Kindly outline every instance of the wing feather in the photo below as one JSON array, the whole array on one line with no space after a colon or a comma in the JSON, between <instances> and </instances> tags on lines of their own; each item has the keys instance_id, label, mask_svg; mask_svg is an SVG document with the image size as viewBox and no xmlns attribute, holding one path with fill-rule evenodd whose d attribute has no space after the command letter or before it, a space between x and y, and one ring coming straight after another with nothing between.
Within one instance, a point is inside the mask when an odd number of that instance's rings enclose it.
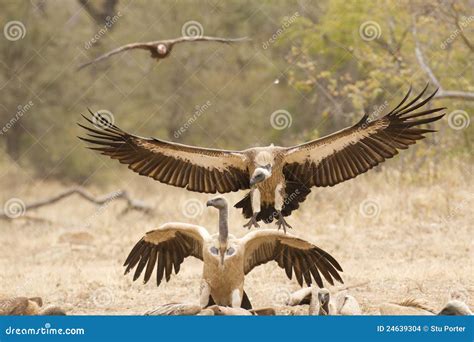
<instances>
[{"instance_id":1,"label":"wing feather","mask_svg":"<svg viewBox=\"0 0 474 342\"><path fill-rule=\"evenodd\" d=\"M180 269L180 265L187 257L192 256L202 260L203 258L202 251L204 243L210 236L206 229L202 227L183 223L168 223L155 230L150 231L133 247L124 264L126 268L125 274L136 267L133 279L134 281L139 278L145 269L144 283L148 282L156 265L157 275L156 273L157 286L159 286L164 276L168 282L174 269L176 275Z\"/></svg>"},{"instance_id":2,"label":"wing feather","mask_svg":"<svg viewBox=\"0 0 474 342\"><path fill-rule=\"evenodd\" d=\"M296 181L309 186L332 186L355 177L369 170L380 163L397 155L399 149L406 149L417 141L425 138L424 134L434 132L434 130L419 128L419 126L433 122L442 118L444 114L432 116L427 116L446 109L442 107L414 112L428 103L435 95L437 90L424 99L420 101L427 89L428 84L417 96L407 102L411 92L411 88L400 103L391 111L383 117L370 121L367 114L355 125L325 137L285 149L283 170L286 180Z\"/></svg>"},{"instance_id":3,"label":"wing feather","mask_svg":"<svg viewBox=\"0 0 474 342\"><path fill-rule=\"evenodd\" d=\"M342 269L337 261L328 253L316 246L306 241L288 234L272 230L264 230L251 232L241 239L244 246L244 271L247 275L251 270L259 265L272 261L276 261L279 267L283 268L288 278L292 279L293 272L297 281L301 286L305 283L310 287L314 280L319 287L324 287L320 272L330 284L334 284L334 280L343 282L339 273Z\"/></svg>"},{"instance_id":4,"label":"wing feather","mask_svg":"<svg viewBox=\"0 0 474 342\"><path fill-rule=\"evenodd\" d=\"M106 121L100 114L91 112L92 118L84 117L93 127L77 124L87 132L86 137L79 137L84 141L91 144L90 148L119 161L123 164L128 164L128 168L141 175L150 177L163 183L187 189L191 191L210 193L218 192L223 193L250 188L249 181L250 177L247 165L247 158L244 152L212 149L195 147L166 141L152 138L144 138L127 133L116 126Z\"/></svg>"}]
</instances>

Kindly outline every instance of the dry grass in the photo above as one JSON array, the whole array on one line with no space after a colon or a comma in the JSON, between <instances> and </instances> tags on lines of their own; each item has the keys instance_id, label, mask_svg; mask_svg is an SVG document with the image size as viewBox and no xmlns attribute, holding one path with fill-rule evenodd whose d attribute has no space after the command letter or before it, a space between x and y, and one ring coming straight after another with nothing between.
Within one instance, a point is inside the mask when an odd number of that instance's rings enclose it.
<instances>
[{"instance_id":1,"label":"dry grass","mask_svg":"<svg viewBox=\"0 0 474 342\"><path fill-rule=\"evenodd\" d=\"M372 172L331 189L314 189L310 197L289 221L295 228L293 232L315 243L335 256L345 270L343 277L347 285L370 281L367 285L349 290L359 300L365 313L375 314L380 303L388 301L401 301L406 298L422 298L438 309L446 302L453 291L461 295L471 307L474 303L472 226L473 188L467 167L454 166L435 172L433 166L425 165L420 171L399 173L394 162L382 172ZM145 285L131 280L131 276L123 276L122 264L130 249L143 233L168 221L181 221L199 223L216 232L217 212L203 207L202 214L194 218L186 218L181 208L188 199L197 199L203 204L209 196L169 187L124 171L116 186L90 190L98 193L115 190L123 186L138 197L157 205L153 218L136 212L119 217L123 203L113 203L98 211L96 207L74 197L55 205L28 214L50 219L52 224L21 220L1 221L0 254L0 295L43 296L47 302L65 306L71 314L140 314L163 303L197 301L201 266L200 261L188 259L182 266L180 274L158 288L152 283ZM255 307L278 304L292 291L299 288L295 280L288 280L284 272L273 262L253 270L246 280L246 289ZM65 188L59 184L23 182L17 178L12 182L4 182L0 200L5 201L12 196L26 200L42 198ZM236 210L232 210L230 216L232 233L239 236L247 233L242 227L244 220ZM360 211L363 200L373 201L379 211L374 217L365 217ZM307 313L307 307L293 308L280 307L279 312L285 314ZM228 199L234 204L242 193L227 195ZM91 234L71 238L71 233L85 231Z\"/></svg>"}]
</instances>

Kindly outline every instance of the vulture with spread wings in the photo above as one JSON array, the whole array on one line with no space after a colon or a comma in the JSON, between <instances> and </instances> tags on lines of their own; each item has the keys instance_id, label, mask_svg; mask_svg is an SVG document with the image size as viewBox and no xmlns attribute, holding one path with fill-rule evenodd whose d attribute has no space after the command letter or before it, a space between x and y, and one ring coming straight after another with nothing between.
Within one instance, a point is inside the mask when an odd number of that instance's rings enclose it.
<instances>
[{"instance_id":1,"label":"vulture with spread wings","mask_svg":"<svg viewBox=\"0 0 474 342\"><path fill-rule=\"evenodd\" d=\"M78 70L108 58L114 55L133 49L140 49L149 51L151 53L151 57L158 60L163 59L169 56L175 44L187 42L215 42L229 44L240 42L247 41L248 37L236 38L226 38L203 36L192 37L184 36L176 39L132 43L121 46L102 55L93 60L83 64L78 67Z\"/></svg>"},{"instance_id":2,"label":"vulture with spread wings","mask_svg":"<svg viewBox=\"0 0 474 342\"><path fill-rule=\"evenodd\" d=\"M234 207L241 208L244 216L250 220L245 227L258 226L258 221L269 223L276 219L278 227L286 230L289 226L284 217L290 215L308 195L313 187L323 187L332 186L358 176L397 154L399 150L404 149L424 138L426 133L436 132L430 128L420 126L439 120L444 114L430 116L446 108L420 109L432 99L436 92L421 100L428 86L418 95L409 101L410 90L397 106L384 116L371 121L367 113L357 124L327 136L292 147L269 146L252 148L241 151L235 151L195 147L153 138L145 138L130 134L117 127L98 114L93 114L91 119L85 117L93 126L79 125L88 131L88 136L80 138L93 145L90 148L119 161L141 175L147 176L166 184L184 188L190 191L206 193L224 193L241 190L250 189L247 195Z\"/></svg>"},{"instance_id":3,"label":"vulture with spread wings","mask_svg":"<svg viewBox=\"0 0 474 342\"><path fill-rule=\"evenodd\" d=\"M244 280L246 275L259 265L274 261L284 270L289 278L294 274L301 287L304 283L309 286L314 282L322 288L324 279L333 286L335 280L343 282L339 273L342 269L338 262L327 252L309 242L291 235L268 229L251 232L239 239L229 234L227 201L221 196L208 201L207 205L219 209L219 234L210 235L204 227L183 223L168 223L146 234L132 249L124 264L126 273L135 268L133 279L138 279L144 271L144 283L148 282L156 268L156 280L158 287L164 277L168 282L173 271L177 274L184 259L191 256L203 261L203 273L201 283L200 305L204 307L215 304L223 306L241 307L245 309L252 309L251 304L244 290Z\"/></svg>"}]
</instances>

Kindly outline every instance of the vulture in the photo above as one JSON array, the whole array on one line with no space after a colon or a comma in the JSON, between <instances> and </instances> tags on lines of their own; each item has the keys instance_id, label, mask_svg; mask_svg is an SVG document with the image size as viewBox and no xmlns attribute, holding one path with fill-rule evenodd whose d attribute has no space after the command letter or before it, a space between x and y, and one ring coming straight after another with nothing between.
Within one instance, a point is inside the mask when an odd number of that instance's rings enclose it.
<instances>
[{"instance_id":1,"label":"vulture","mask_svg":"<svg viewBox=\"0 0 474 342\"><path fill-rule=\"evenodd\" d=\"M208 201L207 205L219 209L219 229L217 234L211 236L204 227L182 223L168 223L145 234L132 249L124 264L126 274L136 267L132 280L137 280L144 271L144 283L148 282L156 267L156 282L159 287L163 277L169 282L173 269L176 275L186 257L192 256L203 261L203 269L201 285L200 304L204 308L213 305L226 306L251 310L252 306L244 290L244 280L246 275L256 267L271 261L276 261L279 267L284 269L289 279L294 274L301 287L305 283L309 286L315 281L319 287L323 287L323 278L333 286L334 279L342 283L342 279L339 273L342 269L338 262L328 253L309 242L282 232L266 229L247 233L243 238L238 239L228 233L228 202L221 196Z\"/></svg>"},{"instance_id":2,"label":"vulture","mask_svg":"<svg viewBox=\"0 0 474 342\"><path fill-rule=\"evenodd\" d=\"M362 315L362 311L359 304L356 299L345 291L338 292L335 296L331 297L331 294L329 290L324 288L320 289L313 288L311 294L311 300L309 308L309 315L342 315L346 316L351 315Z\"/></svg>"},{"instance_id":3,"label":"vulture","mask_svg":"<svg viewBox=\"0 0 474 342\"><path fill-rule=\"evenodd\" d=\"M379 307L379 311L381 315L424 315L434 315L435 311L424 301L419 299L413 298L409 298L397 303L382 303Z\"/></svg>"},{"instance_id":4,"label":"vulture","mask_svg":"<svg viewBox=\"0 0 474 342\"><path fill-rule=\"evenodd\" d=\"M262 316L272 316L276 315L276 310L271 307L247 310L242 308L222 307L224 306L213 305L203 309L200 305L192 303L168 303L160 306L153 310L146 312L145 315L150 316L164 316L201 315L224 316L236 316L234 315L243 316L255 315Z\"/></svg>"},{"instance_id":5,"label":"vulture","mask_svg":"<svg viewBox=\"0 0 474 342\"><path fill-rule=\"evenodd\" d=\"M447 315L456 316L473 315L472 311L470 309L467 305L467 304L462 301L458 300L450 300L445 306L437 315Z\"/></svg>"},{"instance_id":6,"label":"vulture","mask_svg":"<svg viewBox=\"0 0 474 342\"><path fill-rule=\"evenodd\" d=\"M90 148L119 161L138 174L150 177L163 183L202 193L224 193L247 189L251 190L234 207L242 209L243 216L251 220L243 227L259 227L258 221L269 223L275 219L278 227L284 230L291 227L284 218L297 209L310 192L312 187L324 187L333 186L362 174L386 160L398 154L398 150L404 149L424 138L426 133L435 132L432 128L420 128L419 126L440 120L445 114L429 116L446 108L420 109L434 97L436 91L422 100L428 84L420 94L409 100L411 88L399 104L384 116L372 120L366 113L357 124L324 137L290 147L271 146L250 148L242 151L236 151L196 147L154 138L146 138L127 133L99 114L91 113L92 118L84 117L92 126L78 124L87 131L88 135L80 138L90 144Z\"/></svg>"},{"instance_id":7,"label":"vulture","mask_svg":"<svg viewBox=\"0 0 474 342\"><path fill-rule=\"evenodd\" d=\"M61 315L59 316L66 315L64 310L56 306L48 305L50 306L43 307L43 301L41 297L9 297L5 298L0 298L0 316L11 315L21 316L32 315Z\"/></svg>"},{"instance_id":8,"label":"vulture","mask_svg":"<svg viewBox=\"0 0 474 342\"><path fill-rule=\"evenodd\" d=\"M226 38L203 36L193 37L184 36L174 39L162 40L146 42L137 42L128 44L121 46L102 55L93 60L83 64L78 67L78 71L90 65L98 62L125 51L135 49L140 49L149 51L151 54L151 58L158 60L168 57L172 50L175 44L187 42L216 42L230 44L238 42L247 41L248 37L236 38Z\"/></svg>"}]
</instances>

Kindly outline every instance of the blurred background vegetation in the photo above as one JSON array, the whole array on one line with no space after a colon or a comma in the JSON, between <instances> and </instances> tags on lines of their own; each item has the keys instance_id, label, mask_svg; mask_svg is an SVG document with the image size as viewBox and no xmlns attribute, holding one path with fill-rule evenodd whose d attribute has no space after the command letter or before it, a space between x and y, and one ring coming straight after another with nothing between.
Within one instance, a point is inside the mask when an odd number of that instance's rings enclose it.
<instances>
[{"instance_id":1,"label":"blurred background vegetation","mask_svg":"<svg viewBox=\"0 0 474 342\"><path fill-rule=\"evenodd\" d=\"M65 183L92 183L109 179L110 174L127 170L86 149L77 137L82 132L76 124L90 107L94 111L105 109L113 113L117 125L133 133L208 147L238 149L273 143L286 146L324 135L354 123L365 113L384 113L399 102L411 84L417 93L429 81L433 90L439 82L444 91L430 106L448 106L447 113L461 113L461 123L447 117L433 125L441 131L389 163L403 170L417 170L423 165L454 167L453 162L462 161L467 166L472 160L473 127L467 121L474 107L473 45L474 17L469 1L358 1L352 0L300 1L203 1L57 0L1 1L0 22L3 28L9 21L21 21L26 29L24 37L13 41L0 36L0 126L4 127L0 135L0 166L4 174L22 172L34 179L58 179ZM170 57L158 63L142 51L128 52L77 72L77 66L111 49L130 42L175 38L181 36L182 25L191 20L201 23L205 35L227 37L250 37L252 42L229 46L218 44L190 44L177 46ZM291 115L291 126L281 130L273 129L269 117L277 110L287 110ZM181 135L174 134L208 101L210 106ZM114 167L97 169L108 163ZM106 25L115 17L113 25ZM416 47L421 53L417 58Z\"/></svg>"}]
</instances>

